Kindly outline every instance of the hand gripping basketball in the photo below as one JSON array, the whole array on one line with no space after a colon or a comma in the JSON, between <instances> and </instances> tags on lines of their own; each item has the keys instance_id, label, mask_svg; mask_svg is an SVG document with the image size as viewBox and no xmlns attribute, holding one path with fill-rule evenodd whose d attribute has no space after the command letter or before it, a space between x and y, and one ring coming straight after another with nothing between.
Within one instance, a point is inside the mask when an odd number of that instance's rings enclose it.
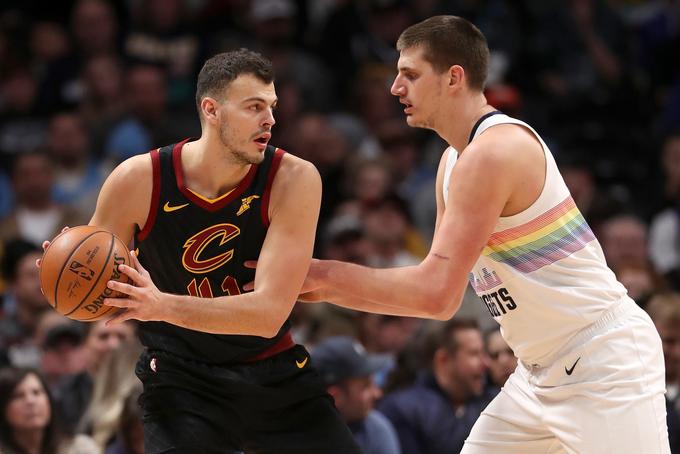
<instances>
[{"instance_id":1,"label":"hand gripping basketball","mask_svg":"<svg viewBox=\"0 0 680 454\"><path fill-rule=\"evenodd\" d=\"M164 320L165 309L167 305L161 304L162 293L153 282L147 270L142 267L135 254L132 250L129 254L132 266L124 265L119 265L119 271L128 277L130 284L111 279L108 283L109 289L124 296L116 298L105 298L104 305L112 307L126 309L107 322L107 324L119 323L131 319L143 321L155 321Z\"/></svg>"},{"instance_id":2,"label":"hand gripping basketball","mask_svg":"<svg viewBox=\"0 0 680 454\"><path fill-rule=\"evenodd\" d=\"M96 226L79 226L72 228L64 228L61 233L50 242L46 241L43 245L45 252L37 264L40 269L41 290L50 304L60 313L75 320L84 321L94 321L113 315L118 311L114 308L104 306L103 300L108 297L117 297L116 293L107 288L106 284L111 279L128 279L119 272L118 265L130 263L126 245L112 233Z\"/></svg>"}]
</instances>

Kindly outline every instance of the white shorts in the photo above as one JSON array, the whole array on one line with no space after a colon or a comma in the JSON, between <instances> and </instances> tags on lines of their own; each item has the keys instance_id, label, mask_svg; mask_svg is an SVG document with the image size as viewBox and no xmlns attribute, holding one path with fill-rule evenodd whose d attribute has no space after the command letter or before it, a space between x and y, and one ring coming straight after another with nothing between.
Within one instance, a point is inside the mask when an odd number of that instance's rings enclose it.
<instances>
[{"instance_id":1,"label":"white shorts","mask_svg":"<svg viewBox=\"0 0 680 454\"><path fill-rule=\"evenodd\" d=\"M645 312L633 304L624 303L625 307L617 308L615 316L599 321L589 329L588 340L546 367L528 367L520 362L497 397L485 409L475 424L461 452L465 454L490 453L512 453L645 454L670 453L665 408L665 374L661 341L652 322Z\"/></svg>"}]
</instances>

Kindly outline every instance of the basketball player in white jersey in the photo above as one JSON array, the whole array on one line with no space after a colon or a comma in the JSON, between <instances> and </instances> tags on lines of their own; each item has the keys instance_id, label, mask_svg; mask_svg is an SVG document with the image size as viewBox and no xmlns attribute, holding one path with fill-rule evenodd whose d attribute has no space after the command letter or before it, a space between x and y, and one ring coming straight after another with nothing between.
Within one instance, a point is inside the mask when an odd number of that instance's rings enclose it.
<instances>
[{"instance_id":1,"label":"basketball player in white jersey","mask_svg":"<svg viewBox=\"0 0 680 454\"><path fill-rule=\"evenodd\" d=\"M529 125L500 113L487 103L483 93L489 51L484 37L474 25L458 17L438 15L405 29L398 42L398 73L390 91L402 101L409 126L432 129L450 144L439 164L436 188L438 210L431 252L419 265L392 269L374 269L337 261L313 261L301 298L308 301L328 301L345 307L378 313L448 319L457 312L468 280L501 327L503 335L520 362L500 393L478 419L465 444L463 453L669 453L664 397L664 366L660 339L649 317L635 305L607 266L600 245L574 203L546 144Z\"/></svg>"}]
</instances>

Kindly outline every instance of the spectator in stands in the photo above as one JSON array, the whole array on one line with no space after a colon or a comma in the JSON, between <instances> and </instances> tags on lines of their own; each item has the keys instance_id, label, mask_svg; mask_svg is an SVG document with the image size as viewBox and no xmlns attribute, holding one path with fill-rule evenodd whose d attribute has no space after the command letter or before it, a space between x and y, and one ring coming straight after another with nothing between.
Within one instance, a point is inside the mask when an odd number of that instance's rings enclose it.
<instances>
[{"instance_id":1,"label":"spectator in stands","mask_svg":"<svg viewBox=\"0 0 680 454\"><path fill-rule=\"evenodd\" d=\"M193 104L195 84L194 78L200 69L199 61L202 53L201 37L193 29L192 19L187 2L180 0L142 0L133 9L133 20L132 29L125 39L125 52L129 59L136 62L165 68L167 76L168 102L173 106Z\"/></svg>"},{"instance_id":2,"label":"spectator in stands","mask_svg":"<svg viewBox=\"0 0 680 454\"><path fill-rule=\"evenodd\" d=\"M650 228L650 253L651 259L658 271L664 275L674 290L680 290L680 130L667 137L662 148L661 164L664 175L664 196L666 207L653 217Z\"/></svg>"},{"instance_id":3,"label":"spectator in stands","mask_svg":"<svg viewBox=\"0 0 680 454\"><path fill-rule=\"evenodd\" d=\"M517 359L512 350L502 336L498 327L493 330L486 333L485 340L485 345L488 358L488 381L487 385L496 388L496 392L504 386L510 375L514 372L517 365Z\"/></svg>"},{"instance_id":4,"label":"spectator in stands","mask_svg":"<svg viewBox=\"0 0 680 454\"><path fill-rule=\"evenodd\" d=\"M57 419L53 411L53 403L51 394L42 376L36 370L10 367L0 370L0 451L4 454L32 453L39 454L97 454L101 452L91 438L84 435L78 435L74 437L66 437L59 432Z\"/></svg>"},{"instance_id":5,"label":"spectator in stands","mask_svg":"<svg viewBox=\"0 0 680 454\"><path fill-rule=\"evenodd\" d=\"M316 345L312 352L312 361L327 387L328 393L333 397L338 410L354 435L363 452L367 454L400 454L400 450L397 435L390 422L381 414L373 410L376 401L383 394L373 381L373 374L383 366L380 358L368 355L360 344L350 337L338 336L327 338Z\"/></svg>"},{"instance_id":6,"label":"spectator in stands","mask_svg":"<svg viewBox=\"0 0 680 454\"><path fill-rule=\"evenodd\" d=\"M51 309L40 289L39 272L35 265L35 261L42 256L42 251L36 245L20 240L7 242L2 262L2 273L8 284L7 291L3 302L7 315L0 322L0 351L4 353L12 365L26 367L38 367L40 359L40 351L34 340L34 334L42 314Z\"/></svg>"},{"instance_id":7,"label":"spectator in stands","mask_svg":"<svg viewBox=\"0 0 680 454\"><path fill-rule=\"evenodd\" d=\"M119 51L119 37L120 25L116 12L111 3L105 0L77 0L72 7L70 21L70 33L73 38L73 47L67 55L50 63L45 70L43 85L42 100L50 110L57 110L74 107L83 99L84 91L81 79L81 74L88 60L101 55L116 55Z\"/></svg>"},{"instance_id":8,"label":"spectator in stands","mask_svg":"<svg viewBox=\"0 0 680 454\"><path fill-rule=\"evenodd\" d=\"M616 216L603 223L600 238L601 245L607 262L610 268L615 269L625 263L644 263L649 260L648 255L647 225L639 218L633 215L625 214Z\"/></svg>"},{"instance_id":9,"label":"spectator in stands","mask_svg":"<svg viewBox=\"0 0 680 454\"><path fill-rule=\"evenodd\" d=\"M121 161L134 155L148 152L153 145L174 143L177 139L197 136L200 130L195 113L174 109L168 110L168 96L167 75L163 68L145 63L132 65L125 75L125 90L128 112L111 130L106 140L105 147L107 155L117 162Z\"/></svg>"},{"instance_id":10,"label":"spectator in stands","mask_svg":"<svg viewBox=\"0 0 680 454\"><path fill-rule=\"evenodd\" d=\"M55 177L54 198L56 202L69 205L74 208L85 218L89 219L94 211L98 194L102 184L112 168L110 164L99 160L91 151L90 135L80 115L74 112L61 112L54 115L50 121L48 143L48 151L53 161L55 170ZM51 237L46 236L42 239Z\"/></svg>"},{"instance_id":11,"label":"spectator in stands","mask_svg":"<svg viewBox=\"0 0 680 454\"><path fill-rule=\"evenodd\" d=\"M8 239L18 237L36 244L41 244L45 238L52 238L58 234L65 225L73 226L85 223L87 218L71 207L53 201L52 193L54 182L54 174L53 165L48 155L40 150L19 155L14 162L12 173L12 183L15 196L15 205L13 210L10 214L0 221L0 239Z\"/></svg>"},{"instance_id":12,"label":"spectator in stands","mask_svg":"<svg viewBox=\"0 0 680 454\"><path fill-rule=\"evenodd\" d=\"M68 320L60 322L48 329L41 343L41 364L40 368L51 390L57 388L63 380L84 371L86 366L86 354L84 346L84 336L83 331L78 322ZM47 318L49 313L59 315L56 311L49 311L42 317L41 322Z\"/></svg>"},{"instance_id":13,"label":"spectator in stands","mask_svg":"<svg viewBox=\"0 0 680 454\"><path fill-rule=\"evenodd\" d=\"M481 412L496 394L484 390L484 375L486 371L484 346L480 331L474 321L456 318L442 324L437 331L430 350L431 369L422 372L414 385L397 391L384 397L377 407L392 423L397 431L403 451L410 454L448 454L462 450L464 441Z\"/></svg>"},{"instance_id":14,"label":"spectator in stands","mask_svg":"<svg viewBox=\"0 0 680 454\"><path fill-rule=\"evenodd\" d=\"M110 352L118 348L121 344L134 338L136 325L132 322L128 322L107 326L105 320L84 324L86 331L84 345L86 356L86 370L80 373L66 378L55 390L55 411L59 418L65 431L69 433L75 433L78 424L91 400L94 386L94 381L97 374Z\"/></svg>"},{"instance_id":15,"label":"spectator in stands","mask_svg":"<svg viewBox=\"0 0 680 454\"><path fill-rule=\"evenodd\" d=\"M98 370L94 380L92 396L87 409L79 423L79 432L89 433L103 451L113 445L122 428L125 404L129 396L137 391L141 385L135 374L135 366L142 349L141 345L137 339L133 338L122 343L108 354Z\"/></svg>"},{"instance_id":16,"label":"spectator in stands","mask_svg":"<svg viewBox=\"0 0 680 454\"><path fill-rule=\"evenodd\" d=\"M672 453L680 452L680 293L668 293L655 296L649 302L646 309L653 321L661 337L663 346L664 360L666 368L666 388L667 418L668 430Z\"/></svg>"},{"instance_id":17,"label":"spectator in stands","mask_svg":"<svg viewBox=\"0 0 680 454\"><path fill-rule=\"evenodd\" d=\"M20 67L16 68L3 68L4 75L0 73L0 97L3 101L0 105L0 169L9 172L12 162L18 155L35 149L44 143L47 132L47 120L39 103L37 81L28 68Z\"/></svg>"}]
</instances>

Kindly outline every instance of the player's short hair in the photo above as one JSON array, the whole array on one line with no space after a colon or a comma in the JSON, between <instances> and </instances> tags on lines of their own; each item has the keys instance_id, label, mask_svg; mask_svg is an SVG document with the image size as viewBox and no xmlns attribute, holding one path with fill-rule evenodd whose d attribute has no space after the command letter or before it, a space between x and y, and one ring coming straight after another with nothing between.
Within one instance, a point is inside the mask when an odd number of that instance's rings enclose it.
<instances>
[{"instance_id":1,"label":"player's short hair","mask_svg":"<svg viewBox=\"0 0 680 454\"><path fill-rule=\"evenodd\" d=\"M244 48L238 50L217 54L206 61L198 76L196 94L196 105L200 115L201 100L207 96L216 97L227 88L229 84L242 74L249 74L268 84L274 82L274 72L271 62L260 54Z\"/></svg>"},{"instance_id":2,"label":"player's short hair","mask_svg":"<svg viewBox=\"0 0 680 454\"><path fill-rule=\"evenodd\" d=\"M474 24L458 16L441 15L431 17L413 25L404 30L397 41L397 50L401 51L408 48L417 47L422 47L424 51L424 58L440 73L448 70L452 66L456 64L464 68L469 87L474 89L483 90L488 73L489 51L486 39L482 33Z\"/></svg>"}]
</instances>

